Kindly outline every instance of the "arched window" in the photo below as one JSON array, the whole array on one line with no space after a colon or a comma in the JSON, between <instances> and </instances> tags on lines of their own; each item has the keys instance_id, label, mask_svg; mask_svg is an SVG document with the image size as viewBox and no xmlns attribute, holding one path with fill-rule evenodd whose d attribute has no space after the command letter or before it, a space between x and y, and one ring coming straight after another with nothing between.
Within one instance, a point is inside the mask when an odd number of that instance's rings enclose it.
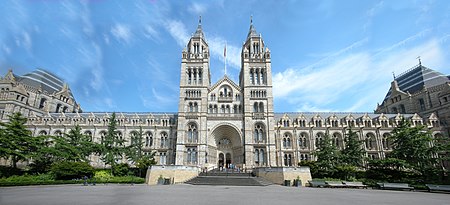
<instances>
[{"instance_id":1,"label":"arched window","mask_svg":"<svg viewBox=\"0 0 450 205\"><path fill-rule=\"evenodd\" d=\"M287 166L292 166L292 155L290 154L284 154L284 165Z\"/></svg>"},{"instance_id":2,"label":"arched window","mask_svg":"<svg viewBox=\"0 0 450 205\"><path fill-rule=\"evenodd\" d=\"M45 107L46 103L46 98L41 98L39 106L39 109L43 109Z\"/></svg>"},{"instance_id":3,"label":"arched window","mask_svg":"<svg viewBox=\"0 0 450 205\"><path fill-rule=\"evenodd\" d=\"M384 133L382 139L382 143L384 151L385 150L389 150L391 145L390 141L389 137L390 139L390 134L388 133Z\"/></svg>"},{"instance_id":4,"label":"arched window","mask_svg":"<svg viewBox=\"0 0 450 205\"><path fill-rule=\"evenodd\" d=\"M304 132L302 132L301 134L300 132L299 140L298 138L299 144L298 146L302 149L308 148L309 147L308 144L307 137L308 139L308 134Z\"/></svg>"},{"instance_id":5,"label":"arched window","mask_svg":"<svg viewBox=\"0 0 450 205\"><path fill-rule=\"evenodd\" d=\"M325 135L321 132L320 132L316 134L316 138L315 143L316 147L318 147L322 141L324 136Z\"/></svg>"},{"instance_id":6,"label":"arched window","mask_svg":"<svg viewBox=\"0 0 450 205\"><path fill-rule=\"evenodd\" d=\"M193 143L197 142L198 140L198 133L197 126L193 123L192 123L188 125L188 142Z\"/></svg>"},{"instance_id":7,"label":"arched window","mask_svg":"<svg viewBox=\"0 0 450 205\"><path fill-rule=\"evenodd\" d=\"M333 145L337 147L338 148L342 148L342 138L341 134L336 132L337 133L333 133L333 137L332 139Z\"/></svg>"},{"instance_id":8,"label":"arched window","mask_svg":"<svg viewBox=\"0 0 450 205\"><path fill-rule=\"evenodd\" d=\"M102 145L105 141L106 133L107 135L106 131L101 131L100 134L100 142Z\"/></svg>"},{"instance_id":9,"label":"arched window","mask_svg":"<svg viewBox=\"0 0 450 205\"><path fill-rule=\"evenodd\" d=\"M153 134L150 132L146 132L145 147L151 147L153 144Z\"/></svg>"},{"instance_id":10,"label":"arched window","mask_svg":"<svg viewBox=\"0 0 450 205\"><path fill-rule=\"evenodd\" d=\"M189 106L188 104L189 108L189 112L193 112L194 111L194 107L192 102L189 102Z\"/></svg>"},{"instance_id":11,"label":"arched window","mask_svg":"<svg viewBox=\"0 0 450 205\"><path fill-rule=\"evenodd\" d=\"M259 112L264 112L264 106L263 102L260 102L259 105Z\"/></svg>"},{"instance_id":12,"label":"arched window","mask_svg":"<svg viewBox=\"0 0 450 205\"><path fill-rule=\"evenodd\" d=\"M54 132L54 136L62 137L60 136L62 136L62 132L59 130L58 130Z\"/></svg>"},{"instance_id":13,"label":"arched window","mask_svg":"<svg viewBox=\"0 0 450 205\"><path fill-rule=\"evenodd\" d=\"M257 142L261 142L265 141L265 139L264 126L261 124L256 124L254 128L254 141Z\"/></svg>"},{"instance_id":14,"label":"arched window","mask_svg":"<svg viewBox=\"0 0 450 205\"><path fill-rule=\"evenodd\" d=\"M287 149L290 148L291 148L291 135L289 133L285 133L283 137L283 148Z\"/></svg>"},{"instance_id":15,"label":"arched window","mask_svg":"<svg viewBox=\"0 0 450 205\"><path fill-rule=\"evenodd\" d=\"M255 159L255 164L259 165L259 149L255 149L254 154L254 159L255 157L254 161Z\"/></svg>"},{"instance_id":16,"label":"arched window","mask_svg":"<svg viewBox=\"0 0 450 205\"><path fill-rule=\"evenodd\" d=\"M86 136L87 136L89 141L92 142L93 139L92 132L88 130L89 131L85 131L84 134Z\"/></svg>"},{"instance_id":17,"label":"arched window","mask_svg":"<svg viewBox=\"0 0 450 205\"><path fill-rule=\"evenodd\" d=\"M366 144L366 149L371 150L375 149L376 147L375 137L372 133L368 133L367 135L366 133L365 146Z\"/></svg>"},{"instance_id":18,"label":"arched window","mask_svg":"<svg viewBox=\"0 0 450 205\"><path fill-rule=\"evenodd\" d=\"M253 108L253 112L256 112L254 113L259 112L258 105L257 101L256 103L255 101Z\"/></svg>"},{"instance_id":19,"label":"arched window","mask_svg":"<svg viewBox=\"0 0 450 205\"><path fill-rule=\"evenodd\" d=\"M40 136L44 136L47 135L47 131L43 130L41 130L38 135Z\"/></svg>"},{"instance_id":20,"label":"arched window","mask_svg":"<svg viewBox=\"0 0 450 205\"><path fill-rule=\"evenodd\" d=\"M168 146L168 136L166 132L162 132L161 135L160 139L161 139L160 147L163 148L167 148Z\"/></svg>"}]
</instances>

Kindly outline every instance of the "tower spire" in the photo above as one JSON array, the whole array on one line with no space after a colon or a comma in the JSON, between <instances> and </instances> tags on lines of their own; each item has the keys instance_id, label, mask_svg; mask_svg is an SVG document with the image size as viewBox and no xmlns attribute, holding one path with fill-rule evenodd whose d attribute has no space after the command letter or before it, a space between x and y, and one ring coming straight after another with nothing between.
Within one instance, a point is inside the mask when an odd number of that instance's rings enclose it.
<instances>
[{"instance_id":1,"label":"tower spire","mask_svg":"<svg viewBox=\"0 0 450 205\"><path fill-rule=\"evenodd\" d=\"M194 35L194 37L199 37L203 38L204 36L202 29L201 20L202 22L201 16L199 16L199 21L198 26Z\"/></svg>"}]
</instances>

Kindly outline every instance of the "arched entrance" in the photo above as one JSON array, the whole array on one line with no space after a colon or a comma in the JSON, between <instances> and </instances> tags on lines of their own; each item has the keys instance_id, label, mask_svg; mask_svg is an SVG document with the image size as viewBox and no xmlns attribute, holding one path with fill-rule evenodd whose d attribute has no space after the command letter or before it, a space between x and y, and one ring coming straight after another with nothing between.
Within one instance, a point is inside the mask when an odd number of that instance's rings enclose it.
<instances>
[{"instance_id":1,"label":"arched entrance","mask_svg":"<svg viewBox=\"0 0 450 205\"><path fill-rule=\"evenodd\" d=\"M238 166L242 165L244 161L244 150L242 145L241 136L237 129L233 125L223 124L213 129L211 135L214 140L215 145L212 145L212 149L217 153L217 160L215 163L217 167L230 168L230 164Z\"/></svg>"},{"instance_id":2,"label":"arched entrance","mask_svg":"<svg viewBox=\"0 0 450 205\"><path fill-rule=\"evenodd\" d=\"M224 167L224 162L225 162L224 158L224 154L223 153L219 153L218 162L218 167Z\"/></svg>"}]
</instances>

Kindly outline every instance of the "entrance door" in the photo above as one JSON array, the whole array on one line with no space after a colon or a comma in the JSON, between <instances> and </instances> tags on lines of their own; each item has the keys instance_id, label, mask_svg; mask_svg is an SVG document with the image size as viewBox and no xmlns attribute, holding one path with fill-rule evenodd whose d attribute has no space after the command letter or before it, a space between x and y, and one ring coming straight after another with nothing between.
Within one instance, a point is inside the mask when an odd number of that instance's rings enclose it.
<instances>
[{"instance_id":1,"label":"entrance door","mask_svg":"<svg viewBox=\"0 0 450 205\"><path fill-rule=\"evenodd\" d=\"M224 166L224 161L225 163L224 158L224 154L222 153L219 154L218 166L219 168Z\"/></svg>"},{"instance_id":2,"label":"entrance door","mask_svg":"<svg viewBox=\"0 0 450 205\"><path fill-rule=\"evenodd\" d=\"M228 153L226 155L226 168L231 168L228 166L232 163L231 159L231 155L232 154Z\"/></svg>"}]
</instances>

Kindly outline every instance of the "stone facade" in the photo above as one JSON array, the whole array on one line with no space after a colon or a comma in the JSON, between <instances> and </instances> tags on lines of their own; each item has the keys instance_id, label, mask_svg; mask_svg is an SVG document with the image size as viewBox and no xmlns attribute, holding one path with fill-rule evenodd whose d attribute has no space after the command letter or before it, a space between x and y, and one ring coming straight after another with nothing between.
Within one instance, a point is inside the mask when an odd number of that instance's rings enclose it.
<instances>
[{"instance_id":1,"label":"stone facade","mask_svg":"<svg viewBox=\"0 0 450 205\"><path fill-rule=\"evenodd\" d=\"M450 76L446 76L429 68L426 67L419 63L420 64L410 69L398 76L392 81L391 86L383 102L377 106L376 113L391 113L395 114L400 113L417 113L422 116L426 117L434 115L439 119L440 124L438 125L446 136L450 136Z\"/></svg>"},{"instance_id":2,"label":"stone facade","mask_svg":"<svg viewBox=\"0 0 450 205\"><path fill-rule=\"evenodd\" d=\"M232 164L247 169L270 167L296 167L301 160L316 160L312 154L318 143L328 133L340 150L345 146L344 137L349 127L358 132L361 140L364 140L368 156L372 158L382 158L392 149L387 137L402 117L408 119L415 125L426 125L435 136L441 134L439 120L435 114L430 114L423 118L417 114L323 113L274 113L272 88L271 53L252 24L242 48L239 83L235 83L226 75L217 82L211 85L210 70L210 54L207 41L200 25L183 50L181 57L179 106L177 113L117 113L117 118L119 135L129 143L132 135L143 128L146 152L156 151L156 160L159 165L175 165L155 167L153 177L158 176L163 169L171 169L172 177L190 178L192 174L188 171L179 171L180 167L202 167L215 168ZM28 117L28 126L34 135L62 135L78 124L82 129L84 134L91 136L93 141L100 143L107 130L108 120L112 113L93 112L83 112L74 99L67 85L54 75L46 71L41 70L22 76L15 76L10 70L0 81L0 117L5 122L10 113L21 112ZM91 164L98 167L104 167L98 156L91 156ZM296 170L292 176L281 173L283 179L290 178L294 179ZM268 169L260 174L270 175L273 171Z\"/></svg>"}]
</instances>

